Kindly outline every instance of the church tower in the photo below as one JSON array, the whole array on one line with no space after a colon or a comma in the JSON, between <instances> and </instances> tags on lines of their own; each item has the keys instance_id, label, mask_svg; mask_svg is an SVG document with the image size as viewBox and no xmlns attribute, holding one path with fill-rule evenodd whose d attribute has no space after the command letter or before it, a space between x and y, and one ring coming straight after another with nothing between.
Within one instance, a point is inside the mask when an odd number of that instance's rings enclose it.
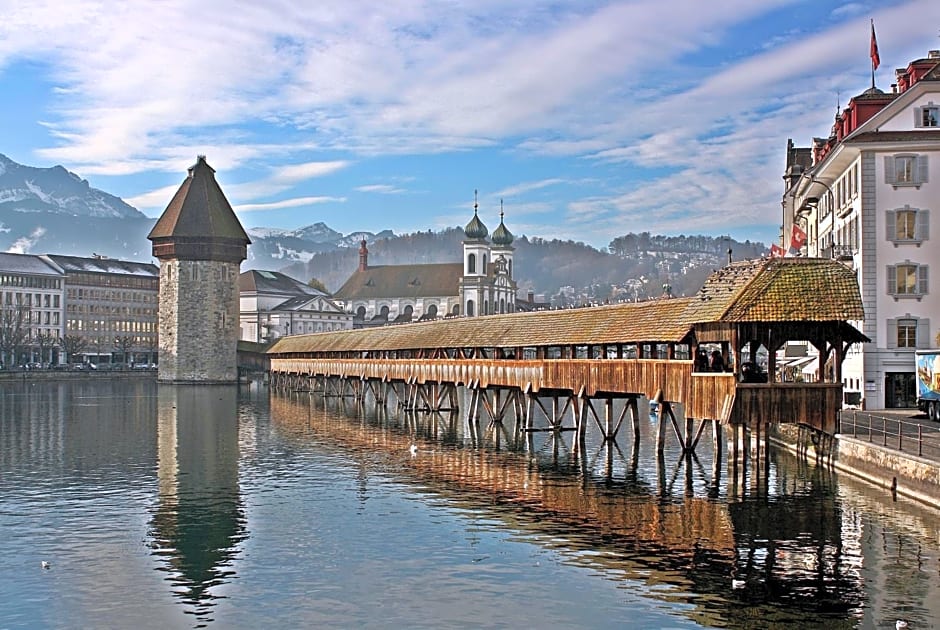
<instances>
[{"instance_id":1,"label":"church tower","mask_svg":"<svg viewBox=\"0 0 940 630\"><path fill-rule=\"evenodd\" d=\"M459 291L461 298L461 311L463 315L472 317L491 313L492 309L490 301L491 297L488 288L488 268L490 261L490 247L487 241L488 229L478 217L478 205L475 192L475 196L474 207L474 216L464 229L466 239L463 242L463 275L459 284Z\"/></svg>"},{"instance_id":2,"label":"church tower","mask_svg":"<svg viewBox=\"0 0 940 630\"><path fill-rule=\"evenodd\" d=\"M491 253L494 264L493 291L493 300L494 312L501 313L510 313L515 312L515 304L516 284L513 278L513 255L514 249L512 245L514 237L505 225L504 216L501 199L500 204L500 224L494 231L491 238L492 242Z\"/></svg>"},{"instance_id":3,"label":"church tower","mask_svg":"<svg viewBox=\"0 0 940 630\"><path fill-rule=\"evenodd\" d=\"M233 383L237 381L236 355L239 323L239 303L238 280L240 264L246 257L249 239L214 176L215 172L200 154L195 165L189 168L188 175L149 234L153 254L160 262L159 317L159 381L182 383Z\"/></svg>"}]
</instances>

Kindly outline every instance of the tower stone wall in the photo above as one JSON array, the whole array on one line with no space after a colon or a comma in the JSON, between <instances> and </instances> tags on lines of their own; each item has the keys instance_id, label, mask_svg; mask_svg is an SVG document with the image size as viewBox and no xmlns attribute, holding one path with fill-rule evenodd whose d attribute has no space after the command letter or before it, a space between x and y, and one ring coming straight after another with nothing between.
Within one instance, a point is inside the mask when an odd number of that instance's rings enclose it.
<instances>
[{"instance_id":1,"label":"tower stone wall","mask_svg":"<svg viewBox=\"0 0 940 630\"><path fill-rule=\"evenodd\" d=\"M213 383L234 382L237 378L236 353L239 320L237 279L239 272L239 263L206 260L166 260L161 264L160 279L160 306L159 331L161 360L159 377L161 381Z\"/></svg>"}]
</instances>

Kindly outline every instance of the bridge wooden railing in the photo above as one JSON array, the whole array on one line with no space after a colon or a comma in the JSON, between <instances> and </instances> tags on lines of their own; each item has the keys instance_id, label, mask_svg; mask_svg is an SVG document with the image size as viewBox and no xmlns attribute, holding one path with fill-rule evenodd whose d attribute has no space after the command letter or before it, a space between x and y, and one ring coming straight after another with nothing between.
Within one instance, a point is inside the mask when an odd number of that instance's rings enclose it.
<instances>
[{"instance_id":1,"label":"bridge wooden railing","mask_svg":"<svg viewBox=\"0 0 940 630\"><path fill-rule=\"evenodd\" d=\"M271 358L271 372L407 381L414 379L419 383L434 382L448 382L458 384L479 383L482 387L494 386L526 388L536 392L542 389L554 389L578 392L582 390L590 397L602 392L635 394L652 396L662 388L664 399L676 401L688 400L691 384L692 362L679 360L637 359L610 359L600 360L578 359L514 360L492 359L333 359Z\"/></svg>"},{"instance_id":2,"label":"bridge wooden railing","mask_svg":"<svg viewBox=\"0 0 940 630\"><path fill-rule=\"evenodd\" d=\"M838 414L842 406L842 385L838 383L785 383L759 384L741 383L737 385L733 408L729 419L732 424L752 424L756 422L793 423L808 425L831 435L835 433Z\"/></svg>"},{"instance_id":3,"label":"bridge wooden railing","mask_svg":"<svg viewBox=\"0 0 940 630\"><path fill-rule=\"evenodd\" d=\"M730 417L731 407L735 399L736 388L738 384L736 375L732 373L693 373L691 377L691 389L688 397L683 400L686 404L686 415L693 418L702 419L714 419L726 421Z\"/></svg>"},{"instance_id":4,"label":"bridge wooden railing","mask_svg":"<svg viewBox=\"0 0 940 630\"><path fill-rule=\"evenodd\" d=\"M292 374L416 382L422 384L431 382L527 389L536 393L542 390L562 390L594 397L609 393L653 396L661 389L665 401L684 403L688 417L743 424L787 422L805 424L829 433L834 433L837 415L842 403L842 384L817 383L739 383L733 373L692 373L692 361L649 359L557 359L535 360L473 359L361 359L271 358L271 371Z\"/></svg>"}]
</instances>

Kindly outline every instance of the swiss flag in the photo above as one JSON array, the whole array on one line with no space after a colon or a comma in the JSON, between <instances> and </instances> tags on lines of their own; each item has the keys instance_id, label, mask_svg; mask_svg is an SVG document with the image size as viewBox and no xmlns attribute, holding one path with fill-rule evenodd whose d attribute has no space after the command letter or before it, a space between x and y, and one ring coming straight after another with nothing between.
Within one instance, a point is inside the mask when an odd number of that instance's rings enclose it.
<instances>
[{"instance_id":1,"label":"swiss flag","mask_svg":"<svg viewBox=\"0 0 940 630\"><path fill-rule=\"evenodd\" d=\"M792 227L790 243L789 255L794 256L798 255L805 242L807 237L806 232L798 225L794 224Z\"/></svg>"},{"instance_id":2,"label":"swiss flag","mask_svg":"<svg viewBox=\"0 0 940 630\"><path fill-rule=\"evenodd\" d=\"M775 243L771 245L770 252L770 258L777 257L785 257L785 250L780 246Z\"/></svg>"},{"instance_id":3,"label":"swiss flag","mask_svg":"<svg viewBox=\"0 0 940 630\"><path fill-rule=\"evenodd\" d=\"M873 70L877 70L880 64L880 57L873 23L872 19L871 26L870 55Z\"/></svg>"}]
</instances>

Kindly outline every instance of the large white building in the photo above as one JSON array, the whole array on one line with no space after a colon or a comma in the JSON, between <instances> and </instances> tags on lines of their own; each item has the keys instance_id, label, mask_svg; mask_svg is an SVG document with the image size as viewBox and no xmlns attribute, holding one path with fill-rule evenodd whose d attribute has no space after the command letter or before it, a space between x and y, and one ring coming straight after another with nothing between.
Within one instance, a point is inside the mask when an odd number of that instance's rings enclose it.
<instances>
[{"instance_id":1,"label":"large white building","mask_svg":"<svg viewBox=\"0 0 940 630\"><path fill-rule=\"evenodd\" d=\"M60 354L59 341L66 333L65 324L65 274L49 261L38 256L23 254L0 253L0 366L10 366L33 362L58 363Z\"/></svg>"},{"instance_id":2,"label":"large white building","mask_svg":"<svg viewBox=\"0 0 940 630\"><path fill-rule=\"evenodd\" d=\"M788 143L783 210L784 235L789 235L794 224L807 233L802 255L838 258L857 272L865 310L865 321L855 323L872 341L852 348L843 366L844 389L859 391L868 408L914 407L914 349L935 346L940 322L940 289L931 275L940 272L940 218L936 209L940 200L940 51L930 51L928 56L896 71L897 81L887 93L873 87L854 98L838 113L830 137L814 139L812 148L797 148Z\"/></svg>"},{"instance_id":3,"label":"large white building","mask_svg":"<svg viewBox=\"0 0 940 630\"><path fill-rule=\"evenodd\" d=\"M278 272L259 270L248 270L239 275L240 314L240 340L264 343L282 336L348 329L352 328L353 315L345 312L328 294Z\"/></svg>"}]
</instances>

